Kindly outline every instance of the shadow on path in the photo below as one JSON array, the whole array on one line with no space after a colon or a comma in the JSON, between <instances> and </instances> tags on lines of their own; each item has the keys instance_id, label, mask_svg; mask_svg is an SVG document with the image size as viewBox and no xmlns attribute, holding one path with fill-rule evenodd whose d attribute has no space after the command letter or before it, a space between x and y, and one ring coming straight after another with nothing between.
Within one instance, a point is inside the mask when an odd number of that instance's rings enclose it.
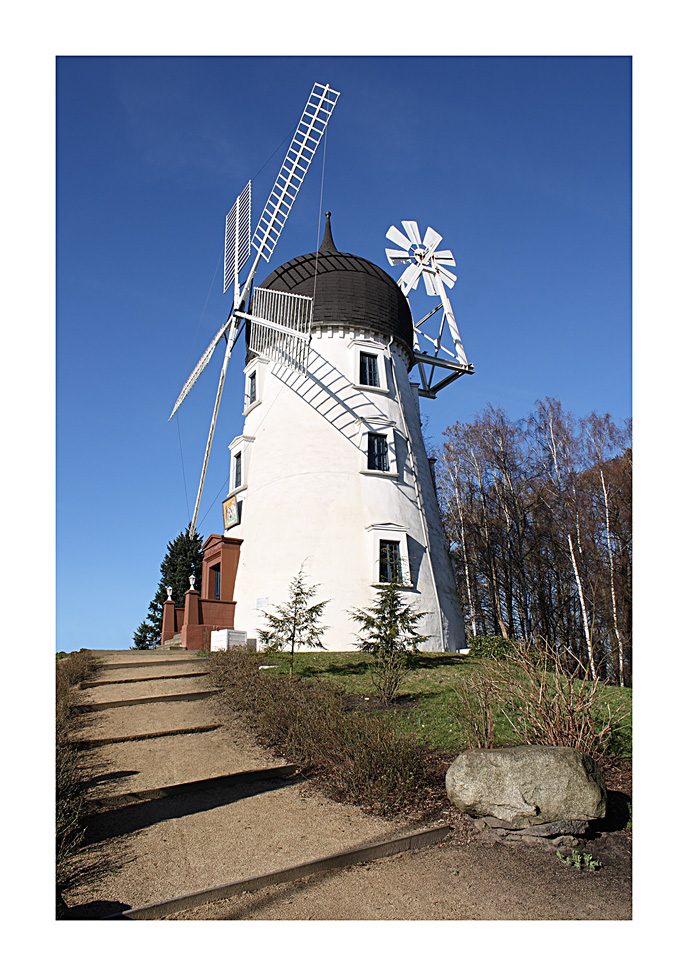
<instances>
[{"instance_id":1,"label":"shadow on path","mask_svg":"<svg viewBox=\"0 0 688 976\"><path fill-rule=\"evenodd\" d=\"M165 797L137 803L118 809L94 814L89 817L86 829L85 843L90 844L135 833L155 824L222 807L246 798L282 788L290 784L283 779L275 778L220 788L202 790L189 794Z\"/></svg>"},{"instance_id":2,"label":"shadow on path","mask_svg":"<svg viewBox=\"0 0 688 976\"><path fill-rule=\"evenodd\" d=\"M90 789L99 784L129 777L137 774L140 770L123 770L119 771L116 771L98 774L93 776L83 783L85 789Z\"/></svg>"}]
</instances>

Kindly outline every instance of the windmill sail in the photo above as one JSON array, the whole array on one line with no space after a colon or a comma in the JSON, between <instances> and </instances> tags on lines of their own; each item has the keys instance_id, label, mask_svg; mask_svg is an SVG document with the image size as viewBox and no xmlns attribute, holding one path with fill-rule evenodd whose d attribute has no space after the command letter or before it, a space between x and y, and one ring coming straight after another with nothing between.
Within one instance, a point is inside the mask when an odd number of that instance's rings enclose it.
<instances>
[{"instance_id":1,"label":"windmill sail","mask_svg":"<svg viewBox=\"0 0 688 976\"><path fill-rule=\"evenodd\" d=\"M267 201L253 237L253 247L269 261L298 192L333 111L340 93L333 90L330 86L316 83L304 110L272 191Z\"/></svg>"},{"instance_id":2,"label":"windmill sail","mask_svg":"<svg viewBox=\"0 0 688 976\"><path fill-rule=\"evenodd\" d=\"M228 328L228 323L224 323L221 327L205 351L189 377L181 391L168 420L169 421L175 413L194 385L209 362L215 349Z\"/></svg>"},{"instance_id":3,"label":"windmill sail","mask_svg":"<svg viewBox=\"0 0 688 976\"><path fill-rule=\"evenodd\" d=\"M251 227L251 181L236 200L232 208L226 217L224 263L224 294L234 284L236 293L239 273L250 255Z\"/></svg>"},{"instance_id":4,"label":"windmill sail","mask_svg":"<svg viewBox=\"0 0 688 976\"><path fill-rule=\"evenodd\" d=\"M312 298L268 289L256 288L254 292L251 316L247 316L251 324L248 345L250 351L303 373L307 370L312 318Z\"/></svg>"},{"instance_id":5,"label":"windmill sail","mask_svg":"<svg viewBox=\"0 0 688 976\"><path fill-rule=\"evenodd\" d=\"M234 286L233 310L204 353L181 392L170 417L174 414L205 368L221 339L226 337L226 345L206 447L201 476L190 531L195 529L211 447L229 360L245 319L251 322L251 350L305 373L308 361L312 300L302 296L261 297L257 288L251 315L244 311L260 259L269 260L329 121L340 93L328 86L316 83L313 87L270 195L251 240L251 185L250 180L226 217L224 260L224 293ZM239 286L239 274L249 258L252 245L257 252L243 285Z\"/></svg>"}]
</instances>

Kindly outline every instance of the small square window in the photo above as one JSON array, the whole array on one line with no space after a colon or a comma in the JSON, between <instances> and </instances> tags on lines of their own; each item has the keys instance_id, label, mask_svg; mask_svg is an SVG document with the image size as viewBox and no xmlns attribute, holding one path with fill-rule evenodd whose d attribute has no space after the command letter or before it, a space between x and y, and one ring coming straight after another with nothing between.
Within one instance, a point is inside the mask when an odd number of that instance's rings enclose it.
<instances>
[{"instance_id":1,"label":"small square window","mask_svg":"<svg viewBox=\"0 0 688 976\"><path fill-rule=\"evenodd\" d=\"M368 433L368 445L367 466L369 470L374 470L387 472L390 470L389 459L389 448L387 438L384 434L378 434Z\"/></svg>"},{"instance_id":2,"label":"small square window","mask_svg":"<svg viewBox=\"0 0 688 976\"><path fill-rule=\"evenodd\" d=\"M360 384L366 386L379 387L378 360L376 355L360 352Z\"/></svg>"},{"instance_id":3,"label":"small square window","mask_svg":"<svg viewBox=\"0 0 688 976\"><path fill-rule=\"evenodd\" d=\"M240 451L235 455L234 466L235 464L234 476L234 487L237 488L242 484L242 456Z\"/></svg>"},{"instance_id":4,"label":"small square window","mask_svg":"<svg viewBox=\"0 0 688 976\"><path fill-rule=\"evenodd\" d=\"M400 545L399 541L385 540L380 540L380 562L379 579L381 583L402 582L402 567Z\"/></svg>"}]
</instances>

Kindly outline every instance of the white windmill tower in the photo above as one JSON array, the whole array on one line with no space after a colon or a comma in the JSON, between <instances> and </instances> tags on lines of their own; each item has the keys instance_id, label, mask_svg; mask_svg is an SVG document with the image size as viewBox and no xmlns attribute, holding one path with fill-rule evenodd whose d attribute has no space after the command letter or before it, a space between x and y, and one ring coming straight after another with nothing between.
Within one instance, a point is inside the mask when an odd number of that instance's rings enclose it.
<instances>
[{"instance_id":1,"label":"white windmill tower","mask_svg":"<svg viewBox=\"0 0 688 976\"><path fill-rule=\"evenodd\" d=\"M181 402L222 336L230 332L209 440L212 436L227 359L239 332L233 322L246 321L245 399L243 432L232 441L229 492L223 504L225 540L240 546L233 595L236 606L235 626L254 638L264 623L263 610L286 600L289 583L303 564L310 581L320 584L318 598L329 600L324 615L326 647L334 651L351 649L356 633L350 610L371 605L376 588L396 578L416 609L426 612L420 629L428 638L425 649L456 651L465 645L462 613L445 541L433 479L422 438L418 395L431 396L460 374L474 370L466 361L445 287L454 281L445 264L454 262L449 252L436 252L441 237L429 229L422 244L415 223L404 222L411 241L395 230L394 262L410 262L401 287L383 270L363 257L339 251L334 244L329 215L319 251L294 258L275 269L249 299L248 287L238 290L238 271L229 270L235 285L234 311L207 351L182 392ZM442 302L415 327L406 294L422 276ZM241 218L245 190L229 216L228 252L240 253L248 233ZM420 326L442 308L442 323L434 339L421 332ZM446 323L455 342L451 352L440 344ZM417 363L422 382L411 383L408 374ZM330 114L338 95L325 86L330 98ZM437 371L449 372L449 379L434 380ZM421 351L421 341L430 342L430 351Z\"/></svg>"}]
</instances>

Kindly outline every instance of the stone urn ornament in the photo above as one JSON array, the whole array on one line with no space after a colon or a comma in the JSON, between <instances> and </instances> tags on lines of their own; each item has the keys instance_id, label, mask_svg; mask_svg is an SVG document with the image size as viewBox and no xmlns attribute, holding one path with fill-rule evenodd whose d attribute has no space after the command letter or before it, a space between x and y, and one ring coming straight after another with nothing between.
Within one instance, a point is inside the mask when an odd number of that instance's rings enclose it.
<instances>
[{"instance_id":1,"label":"stone urn ornament","mask_svg":"<svg viewBox=\"0 0 688 976\"><path fill-rule=\"evenodd\" d=\"M171 585L166 587L167 593L167 597L168 601L172 601L172 593L173 589Z\"/></svg>"},{"instance_id":2,"label":"stone urn ornament","mask_svg":"<svg viewBox=\"0 0 688 976\"><path fill-rule=\"evenodd\" d=\"M195 577L196 576L192 575L189 578L190 588L193 590L195 587Z\"/></svg>"}]
</instances>

